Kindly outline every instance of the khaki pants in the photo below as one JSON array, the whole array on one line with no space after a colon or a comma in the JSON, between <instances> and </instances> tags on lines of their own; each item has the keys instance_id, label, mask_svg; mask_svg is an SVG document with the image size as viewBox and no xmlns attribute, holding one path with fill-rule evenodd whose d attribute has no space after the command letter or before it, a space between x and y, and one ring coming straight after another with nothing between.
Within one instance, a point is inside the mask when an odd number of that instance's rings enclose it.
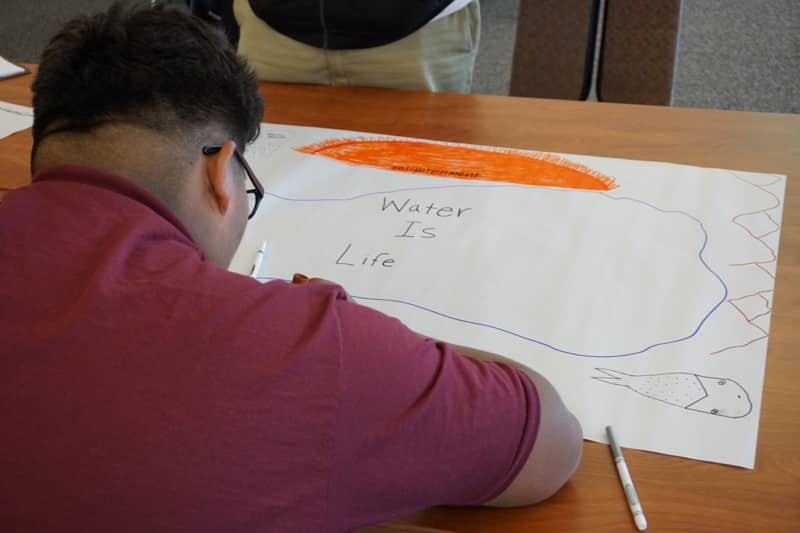
<instances>
[{"instance_id":1,"label":"khaki pants","mask_svg":"<svg viewBox=\"0 0 800 533\"><path fill-rule=\"evenodd\" d=\"M479 0L475 0L459 11L429 23L409 36L389 44L370 48L349 50L326 50L310 46L285 36L274 30L254 14L247 0L234 0L234 12L240 27L239 53L246 58L261 80L267 81L379 87L444 92L470 92L474 64L479 42L480 23Z\"/></svg>"}]
</instances>

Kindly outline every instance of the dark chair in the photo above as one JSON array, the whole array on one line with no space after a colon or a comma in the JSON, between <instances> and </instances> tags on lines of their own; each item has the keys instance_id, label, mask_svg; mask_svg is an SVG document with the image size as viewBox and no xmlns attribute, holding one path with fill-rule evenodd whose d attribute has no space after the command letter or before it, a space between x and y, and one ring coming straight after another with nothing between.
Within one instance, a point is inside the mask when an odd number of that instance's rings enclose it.
<instances>
[{"instance_id":1,"label":"dark chair","mask_svg":"<svg viewBox=\"0 0 800 533\"><path fill-rule=\"evenodd\" d=\"M570 99L586 99L591 88L598 20L603 20L601 47L596 76L596 93L599 101L670 105L671 99L682 0L606 0L604 13L600 13L600 0L520 0L520 6L510 88L510 95Z\"/></svg>"},{"instance_id":2,"label":"dark chair","mask_svg":"<svg viewBox=\"0 0 800 533\"><path fill-rule=\"evenodd\" d=\"M594 53L595 32L599 8L599 0L520 0L510 88L509 95L580 100L585 99L589 92Z\"/></svg>"},{"instance_id":3,"label":"dark chair","mask_svg":"<svg viewBox=\"0 0 800 533\"><path fill-rule=\"evenodd\" d=\"M598 100L610 102L671 105L672 95L682 0L607 0L597 86Z\"/></svg>"}]
</instances>

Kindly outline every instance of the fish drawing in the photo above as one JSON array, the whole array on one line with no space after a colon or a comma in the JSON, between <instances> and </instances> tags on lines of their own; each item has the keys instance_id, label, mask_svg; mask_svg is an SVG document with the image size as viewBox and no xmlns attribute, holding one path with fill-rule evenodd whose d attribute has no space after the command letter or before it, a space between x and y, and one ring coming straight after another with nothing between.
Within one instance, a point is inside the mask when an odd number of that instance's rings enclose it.
<instances>
[{"instance_id":1,"label":"fish drawing","mask_svg":"<svg viewBox=\"0 0 800 533\"><path fill-rule=\"evenodd\" d=\"M746 390L738 383L732 379L706 376L691 373L675 372L656 374L635 375L605 368L595 368L606 375L592 378L602 382L625 387L643 396L689 410L730 418L742 418L752 411L752 403Z\"/></svg>"}]
</instances>

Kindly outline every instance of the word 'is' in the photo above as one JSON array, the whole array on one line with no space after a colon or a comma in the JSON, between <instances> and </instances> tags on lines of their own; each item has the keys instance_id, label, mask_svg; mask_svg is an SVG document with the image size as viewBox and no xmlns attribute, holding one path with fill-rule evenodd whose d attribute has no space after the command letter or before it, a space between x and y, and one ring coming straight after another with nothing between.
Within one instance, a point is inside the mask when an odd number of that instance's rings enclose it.
<instances>
[{"instance_id":1,"label":"word 'is'","mask_svg":"<svg viewBox=\"0 0 800 533\"><path fill-rule=\"evenodd\" d=\"M432 202L427 204L419 203L412 203L411 199L407 199L402 203L383 197L380 212L390 212L423 215L430 217L447 218L453 217L458 219L473 208L463 207L440 206ZM361 266L392 268L395 264L395 259L390 253L385 251L361 256L352 251L353 243L348 243L335 262L336 265L355 267L359 261ZM423 222L418 220L406 220L403 232L392 236L396 238L416 238L429 239L437 237L436 228L432 226L422 227Z\"/></svg>"}]
</instances>

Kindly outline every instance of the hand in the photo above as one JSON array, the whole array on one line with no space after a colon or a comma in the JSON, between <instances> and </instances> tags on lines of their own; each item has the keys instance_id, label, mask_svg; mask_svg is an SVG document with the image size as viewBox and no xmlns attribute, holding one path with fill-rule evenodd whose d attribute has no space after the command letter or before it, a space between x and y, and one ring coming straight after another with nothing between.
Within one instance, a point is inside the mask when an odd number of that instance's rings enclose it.
<instances>
[{"instance_id":1,"label":"hand","mask_svg":"<svg viewBox=\"0 0 800 533\"><path fill-rule=\"evenodd\" d=\"M340 285L334 282L320 278L310 278L300 273L294 273L292 280L292 284L296 285L313 284L324 284L340 286ZM346 301L353 301L352 297L342 288Z\"/></svg>"}]
</instances>

